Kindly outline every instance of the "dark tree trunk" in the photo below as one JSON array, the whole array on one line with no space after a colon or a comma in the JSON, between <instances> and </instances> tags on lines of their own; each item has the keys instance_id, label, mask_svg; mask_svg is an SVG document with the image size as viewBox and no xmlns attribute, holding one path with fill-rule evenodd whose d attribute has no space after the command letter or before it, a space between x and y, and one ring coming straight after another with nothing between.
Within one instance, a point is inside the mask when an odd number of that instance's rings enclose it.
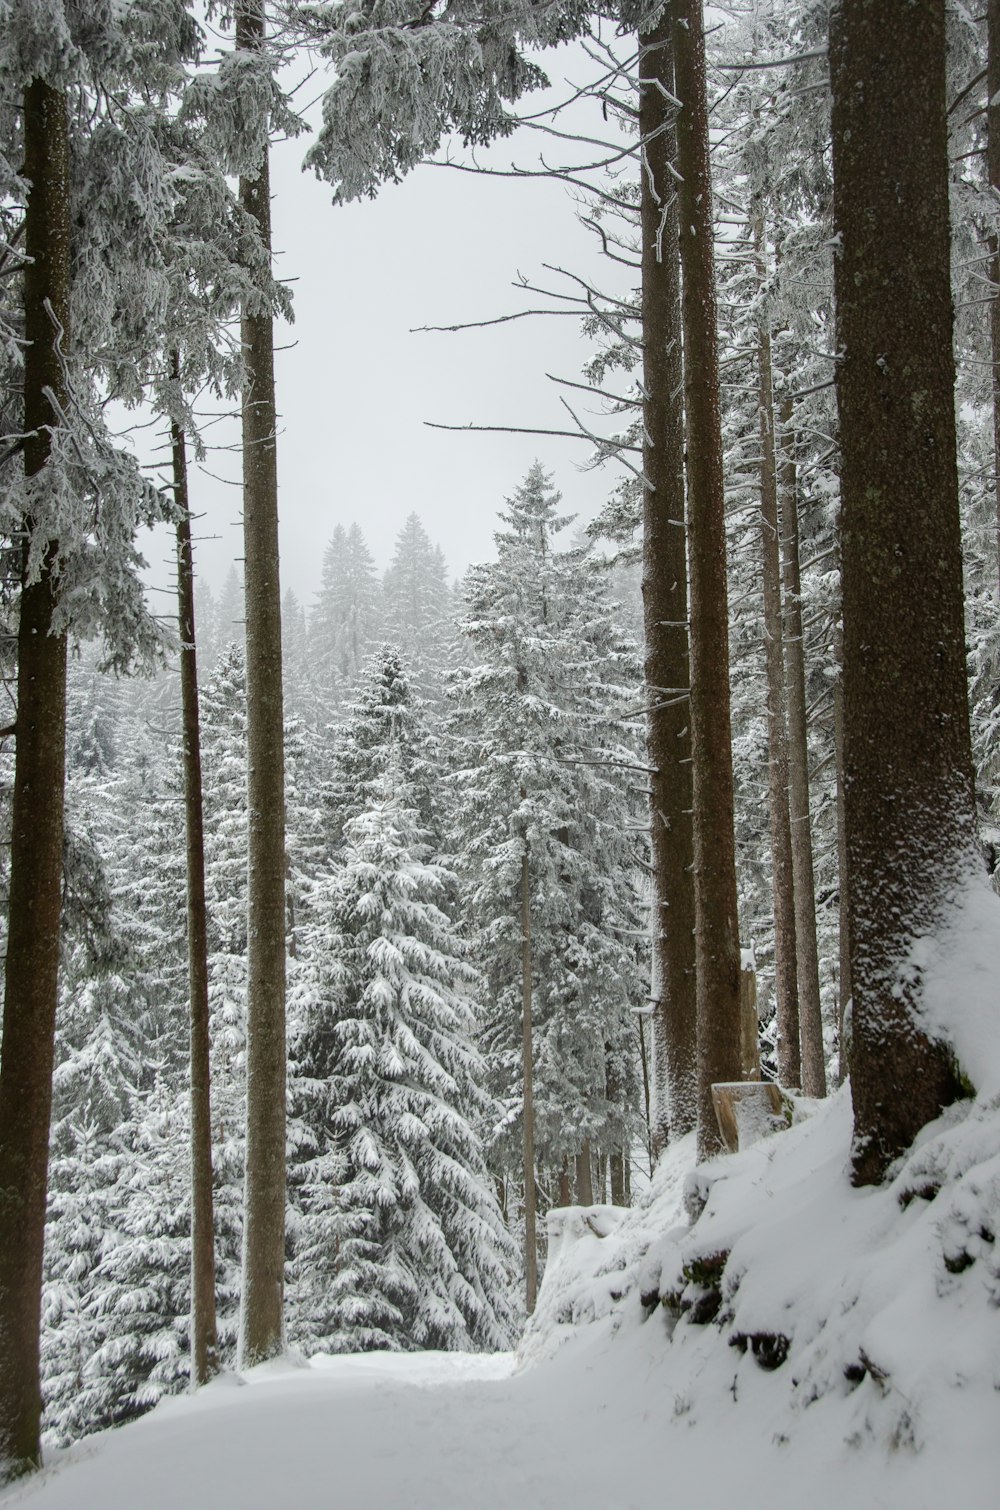
<instances>
[{"instance_id":1,"label":"dark tree trunk","mask_svg":"<svg viewBox=\"0 0 1000 1510\"><path fill-rule=\"evenodd\" d=\"M283 719L273 339L271 314L244 312L241 335L248 372L243 403L243 431L249 847L248 860L247 1126L242 1297L239 1354L242 1368L280 1354L283 1348L283 1289L285 1234L285 897ZM266 144L258 174L240 179L240 203L258 225L263 245L270 247L270 200L268 154ZM264 42L263 0L240 0L236 14L236 49L259 52Z\"/></svg>"},{"instance_id":2,"label":"dark tree trunk","mask_svg":"<svg viewBox=\"0 0 1000 1510\"><path fill-rule=\"evenodd\" d=\"M678 1138L694 1128L697 1118L697 1048L689 646L683 443L683 374L678 237L677 194L672 170L676 147L673 105L674 76L670 22L663 21L639 37L640 131L644 143L641 169L642 301L644 403L643 594L648 750L653 881L652 910L657 1004L654 1026L654 1067L656 1091L654 1143L661 1150L668 1134Z\"/></svg>"},{"instance_id":3,"label":"dark tree trunk","mask_svg":"<svg viewBox=\"0 0 1000 1510\"><path fill-rule=\"evenodd\" d=\"M576 1177L576 1203L581 1206L590 1206L594 1204L594 1197L591 1146L589 1139L585 1139L582 1148L575 1157Z\"/></svg>"},{"instance_id":4,"label":"dark tree trunk","mask_svg":"<svg viewBox=\"0 0 1000 1510\"><path fill-rule=\"evenodd\" d=\"M838 622L835 630L834 647L837 676L834 685L834 733L837 799L837 836L839 963L838 1004L838 1084L842 1084L849 1073L849 1045L847 1039L848 1014L851 997L851 965L849 897L845 811L843 635L842 624Z\"/></svg>"},{"instance_id":5,"label":"dark tree trunk","mask_svg":"<svg viewBox=\"0 0 1000 1510\"><path fill-rule=\"evenodd\" d=\"M626 1206L628 1202L626 1191L626 1180L625 1171L628 1155L626 1150L613 1150L610 1156L610 1170L611 1204L615 1206Z\"/></svg>"},{"instance_id":6,"label":"dark tree trunk","mask_svg":"<svg viewBox=\"0 0 1000 1510\"><path fill-rule=\"evenodd\" d=\"M988 0L987 11L987 169L989 182L994 192L993 216L998 214L996 197L1000 192L1000 0ZM990 275L994 286L994 296L990 305L994 450L994 485L995 497L997 572L1000 578L1000 299L995 291L1000 288L1000 238L995 231L989 239L992 258Z\"/></svg>"},{"instance_id":7,"label":"dark tree trunk","mask_svg":"<svg viewBox=\"0 0 1000 1510\"><path fill-rule=\"evenodd\" d=\"M771 339L766 311L758 322L758 407L761 460L760 465L763 623L767 693L769 812L771 837L777 1027L778 1080L786 1087L799 1088L801 1075L792 844L789 810L789 768L785 697L785 675L774 417ZM758 273L763 281L763 231L759 224L755 232Z\"/></svg>"},{"instance_id":8,"label":"dark tree trunk","mask_svg":"<svg viewBox=\"0 0 1000 1510\"><path fill-rule=\"evenodd\" d=\"M5 991L0 1082L0 1484L40 1465L40 1314L60 929L65 761L66 637L51 632L56 596L51 570L57 542L49 541L39 580L22 582L18 636L18 690ZM70 212L68 116L64 93L36 79L24 94L25 175L29 182L25 226L24 466L29 479L41 473L50 457L52 431L67 398L62 352L69 356ZM24 567L34 522L25 519Z\"/></svg>"},{"instance_id":9,"label":"dark tree trunk","mask_svg":"<svg viewBox=\"0 0 1000 1510\"><path fill-rule=\"evenodd\" d=\"M174 496L181 513L177 526L178 595L184 779L190 1027L191 1158L192 1182L191 1283L191 1381L196 1386L204 1384L218 1371L215 1278L208 974L202 784L195 628L193 557L191 540L185 435L177 421L171 424ZM179 383L179 363L174 355L173 379Z\"/></svg>"},{"instance_id":10,"label":"dark tree trunk","mask_svg":"<svg viewBox=\"0 0 1000 1510\"><path fill-rule=\"evenodd\" d=\"M676 94L682 103L677 122L681 266L682 270L690 594L691 705L695 878L698 1051L698 1140L702 1158L723 1150L711 1096L711 1084L740 1078L740 960L736 887L728 636L728 602L710 166L702 0L676 0L672 8Z\"/></svg>"},{"instance_id":11,"label":"dark tree trunk","mask_svg":"<svg viewBox=\"0 0 1000 1510\"><path fill-rule=\"evenodd\" d=\"M923 1126L960 1092L955 1063L947 1045L929 1038L920 1026L921 974L909 961L913 940L938 928L951 898L978 871L966 681L954 404L946 114L944 0L838 0L830 24L835 229L840 248L835 267L838 345L837 384L842 455L842 527L846 828L853 1004L851 1072L855 1117L853 1177L860 1184L877 1182Z\"/></svg>"},{"instance_id":12,"label":"dark tree trunk","mask_svg":"<svg viewBox=\"0 0 1000 1510\"><path fill-rule=\"evenodd\" d=\"M784 399L780 411L782 438L779 465L779 490L783 577L784 638L788 729L789 802L793 871L799 1020L803 1090L808 1096L821 1097L827 1094L820 994L809 783L807 712L797 504L797 481L791 399Z\"/></svg>"},{"instance_id":13,"label":"dark tree trunk","mask_svg":"<svg viewBox=\"0 0 1000 1510\"><path fill-rule=\"evenodd\" d=\"M523 1147L526 1311L529 1315L534 1311L537 1297L537 1255L533 1083L532 1010L532 961L530 895L530 858L525 838L521 872L522 994Z\"/></svg>"}]
</instances>

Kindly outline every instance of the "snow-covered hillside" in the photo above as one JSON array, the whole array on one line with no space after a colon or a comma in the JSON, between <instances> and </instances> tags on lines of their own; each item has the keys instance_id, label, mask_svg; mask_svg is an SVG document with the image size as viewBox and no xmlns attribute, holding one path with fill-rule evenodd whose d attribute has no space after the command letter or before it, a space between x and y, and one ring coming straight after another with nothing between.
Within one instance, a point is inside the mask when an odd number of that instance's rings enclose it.
<instances>
[{"instance_id":1,"label":"snow-covered hillside","mask_svg":"<svg viewBox=\"0 0 1000 1510\"><path fill-rule=\"evenodd\" d=\"M275 1510L325 1510L333 1504L375 1510L529 1510L634 1510L658 1503L709 1510L769 1506L803 1498L816 1510L928 1510L959 1500L964 1510L993 1510L1000 1467L1000 1262L991 1225L1000 1206L1000 1109L995 1101L966 1103L929 1127L890 1185L854 1192L846 1179L850 1108L843 1092L789 1130L685 1178L691 1150L682 1144L665 1160L644 1205L626 1213L607 1208L564 1212L537 1313L518 1355L372 1354L260 1368L244 1382L223 1378L194 1398L167 1400L143 1420L54 1456L45 1474L0 1495L3 1510L136 1510ZM707 1202L693 1225L684 1216L685 1183L689 1205Z\"/></svg>"}]
</instances>

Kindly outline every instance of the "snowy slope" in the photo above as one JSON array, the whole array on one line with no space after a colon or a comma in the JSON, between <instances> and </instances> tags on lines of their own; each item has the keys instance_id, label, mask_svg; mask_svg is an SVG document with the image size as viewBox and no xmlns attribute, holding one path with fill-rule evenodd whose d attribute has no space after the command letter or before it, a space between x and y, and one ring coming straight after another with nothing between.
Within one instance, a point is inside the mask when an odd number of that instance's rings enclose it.
<instances>
[{"instance_id":1,"label":"snowy slope","mask_svg":"<svg viewBox=\"0 0 1000 1510\"><path fill-rule=\"evenodd\" d=\"M966 1102L929 1128L888 1187L853 1192L846 1178L850 1109L843 1093L787 1132L699 1170L688 1188L705 1207L692 1226L683 1218L684 1148L666 1161L642 1208L626 1213L600 1209L565 1214L536 1317L517 1358L437 1354L316 1359L309 1367L271 1366L250 1374L246 1387L223 1379L193 1399L169 1400L136 1424L93 1438L57 1457L43 1476L0 1495L1 1510L193 1510L328 1510L440 1510L635 1510L657 1504L702 1510L760 1510L805 1500L813 1510L940 1510L993 1510L1000 1501L1000 1269L993 1233L1000 1206L1000 1107L993 1101Z\"/></svg>"}]
</instances>

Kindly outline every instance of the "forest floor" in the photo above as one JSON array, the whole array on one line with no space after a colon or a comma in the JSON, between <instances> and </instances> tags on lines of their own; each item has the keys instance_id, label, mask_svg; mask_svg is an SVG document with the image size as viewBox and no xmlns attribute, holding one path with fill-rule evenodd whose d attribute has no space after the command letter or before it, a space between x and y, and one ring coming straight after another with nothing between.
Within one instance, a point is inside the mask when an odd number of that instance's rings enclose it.
<instances>
[{"instance_id":1,"label":"forest floor","mask_svg":"<svg viewBox=\"0 0 1000 1510\"><path fill-rule=\"evenodd\" d=\"M0 1510L420 1510L734 1510L761 1510L808 1501L811 1510L941 1510L996 1510L1000 1459L1000 1315L994 1278L994 1243L970 1237L996 1209L1000 1160L1000 1101L969 1103L941 1120L887 1189L851 1192L845 1173L851 1109L843 1091L829 1102L805 1107L800 1125L696 1172L708 1204L693 1225L683 1215L694 1149L682 1142L668 1153L640 1205L630 1210L568 1208L557 1220L538 1309L517 1354L347 1355L265 1365L241 1379L225 1375L195 1396L166 1399L144 1419L50 1455L44 1473L0 1493ZM723 1313L697 1325L690 1310L671 1326L670 1299L681 1267L720 1247L727 1250ZM739 1326L777 1327L789 1330L788 1359L772 1370L732 1343ZM902 1185L933 1171L941 1192L901 1201ZM951 1253L958 1231L971 1252L958 1275L941 1266L942 1245ZM865 1359L863 1377L848 1377L844 1359Z\"/></svg>"},{"instance_id":2,"label":"forest floor","mask_svg":"<svg viewBox=\"0 0 1000 1510\"><path fill-rule=\"evenodd\" d=\"M996 1479L984 1473L977 1489L968 1465L936 1454L875 1454L830 1441L822 1426L791 1444L776 1443L764 1410L737 1411L730 1391L708 1416L680 1414L663 1374L662 1334L647 1326L623 1347L608 1349L606 1329L599 1324L547 1361L516 1374L513 1355L366 1355L314 1360L309 1367L269 1366L253 1371L243 1388L232 1378L219 1380L198 1396L164 1401L146 1418L57 1454L44 1474L0 1495L5 1510L278 1510L641 1510L660 1503L688 1510L758 1510L807 1498L813 1510L843 1510L848 1503L870 1510L926 1510L960 1499L963 1507L993 1507Z\"/></svg>"},{"instance_id":3,"label":"forest floor","mask_svg":"<svg viewBox=\"0 0 1000 1510\"><path fill-rule=\"evenodd\" d=\"M0 1510L414 1510L763 1510L808 1502L810 1510L941 1510L996 1510L1000 1467L1000 1093L994 1066L984 1090L929 1125L883 1187L856 1191L847 1178L852 1109L846 1089L823 1102L796 1102L794 1124L744 1151L695 1168L690 1140L671 1146L634 1208L566 1208L554 1219L539 1305L516 1355L371 1354L279 1361L239 1378L225 1375L195 1396L169 1398L143 1419L50 1455L43 1473L0 1493Z\"/></svg>"}]
</instances>

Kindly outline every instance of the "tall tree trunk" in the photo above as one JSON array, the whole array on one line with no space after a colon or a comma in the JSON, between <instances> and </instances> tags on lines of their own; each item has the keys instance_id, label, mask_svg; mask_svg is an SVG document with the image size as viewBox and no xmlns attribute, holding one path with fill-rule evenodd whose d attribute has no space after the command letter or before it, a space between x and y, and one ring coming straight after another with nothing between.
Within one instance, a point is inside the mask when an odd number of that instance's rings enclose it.
<instances>
[{"instance_id":1,"label":"tall tree trunk","mask_svg":"<svg viewBox=\"0 0 1000 1510\"><path fill-rule=\"evenodd\" d=\"M285 894L283 720L273 339L271 314L244 312L241 329L247 372L242 414L243 431L249 847L248 882L247 1126L242 1297L239 1346L240 1365L245 1368L279 1354L283 1348L283 1288L285 1232ZM263 244L270 248L270 198L267 144L257 175L240 179L240 200L245 211L257 222ZM264 44L263 0L240 0L236 12L236 49L260 52Z\"/></svg>"},{"instance_id":2,"label":"tall tree trunk","mask_svg":"<svg viewBox=\"0 0 1000 1510\"><path fill-rule=\"evenodd\" d=\"M672 8L676 94L682 103L677 122L681 266L682 271L690 590L691 704L695 879L698 1052L698 1143L701 1158L723 1150L711 1096L712 1083L736 1080L740 1074L740 959L736 888L728 633L728 601L710 165L702 0L676 0Z\"/></svg>"},{"instance_id":3,"label":"tall tree trunk","mask_svg":"<svg viewBox=\"0 0 1000 1510\"><path fill-rule=\"evenodd\" d=\"M208 973L202 783L195 627L194 580L185 437L179 422L171 423L174 497L181 514L177 526L178 594L186 847L186 869L190 1024L191 1163L192 1183L191 1281L191 1382L196 1386L204 1384L218 1371L215 1278ZM179 360L174 354L171 375L180 384Z\"/></svg>"},{"instance_id":4,"label":"tall tree trunk","mask_svg":"<svg viewBox=\"0 0 1000 1510\"><path fill-rule=\"evenodd\" d=\"M778 1070L781 1084L797 1089L801 1083L795 911L791 828L789 813L789 766L785 698L785 674L782 609L771 339L768 314L765 308L758 319L758 409L761 456L760 466L763 622L767 694L768 770L772 865ZM759 220L754 230L758 275L763 282L765 276L763 227Z\"/></svg>"},{"instance_id":5,"label":"tall tree trunk","mask_svg":"<svg viewBox=\"0 0 1000 1510\"><path fill-rule=\"evenodd\" d=\"M849 1072L849 1046L847 1038L848 1015L851 996L851 966L849 894L845 811L843 635L842 621L837 622L834 638L834 656L837 674L834 686L834 733L837 805L838 934L839 975L838 990L838 1060L837 1083L842 1085Z\"/></svg>"},{"instance_id":6,"label":"tall tree trunk","mask_svg":"<svg viewBox=\"0 0 1000 1510\"><path fill-rule=\"evenodd\" d=\"M797 503L797 475L791 399L784 398L779 409L782 435L779 464L780 529L782 546L785 669L788 730L789 800L794 892L799 1022L802 1068L802 1088L807 1096L825 1097L826 1084L819 975L809 783L807 711Z\"/></svg>"},{"instance_id":7,"label":"tall tree trunk","mask_svg":"<svg viewBox=\"0 0 1000 1510\"><path fill-rule=\"evenodd\" d=\"M65 757L66 637L52 632L56 595L51 570L57 542L49 541L39 579L27 580L27 551L34 521L26 518L18 638L18 695L5 990L0 1082L0 1484L40 1465L40 1315L61 910ZM65 94L37 79L24 94L25 175L29 182L25 226L24 466L28 480L42 472L50 458L52 430L67 399L63 360L69 355L70 233L69 136Z\"/></svg>"},{"instance_id":8,"label":"tall tree trunk","mask_svg":"<svg viewBox=\"0 0 1000 1510\"><path fill-rule=\"evenodd\" d=\"M534 1311L537 1297L537 1257L533 1079L532 1012L532 954L530 898L530 860L527 841L525 837L521 869L522 994L523 1144L526 1310L529 1315Z\"/></svg>"},{"instance_id":9,"label":"tall tree trunk","mask_svg":"<svg viewBox=\"0 0 1000 1510\"><path fill-rule=\"evenodd\" d=\"M589 1138L584 1140L582 1148L577 1154L575 1159L576 1173L576 1203L581 1206L590 1206L594 1204L593 1178L591 1145Z\"/></svg>"},{"instance_id":10,"label":"tall tree trunk","mask_svg":"<svg viewBox=\"0 0 1000 1510\"><path fill-rule=\"evenodd\" d=\"M626 1176L625 1172L628 1155L627 1150L617 1149L610 1153L610 1197L612 1205L621 1207L628 1204L626 1189Z\"/></svg>"},{"instance_id":11,"label":"tall tree trunk","mask_svg":"<svg viewBox=\"0 0 1000 1510\"><path fill-rule=\"evenodd\" d=\"M673 170L676 142L673 104L674 77L670 22L663 20L639 37L639 112L643 151L640 174L644 406L643 571L642 580L651 823L654 976L657 998L654 1031L654 1062L657 1093L653 1137L659 1151L669 1136L680 1137L694 1128L697 1118L697 1048L689 646L683 443L683 377L677 199Z\"/></svg>"},{"instance_id":12,"label":"tall tree trunk","mask_svg":"<svg viewBox=\"0 0 1000 1510\"><path fill-rule=\"evenodd\" d=\"M988 0L986 11L987 19L987 169L989 182L994 192L994 217L999 213L995 196L1000 195L1000 0ZM990 274L994 287L994 296L990 305L994 447L994 475L997 571L1000 579L1000 295L1000 236L994 231L989 240L992 256Z\"/></svg>"},{"instance_id":13,"label":"tall tree trunk","mask_svg":"<svg viewBox=\"0 0 1000 1510\"><path fill-rule=\"evenodd\" d=\"M911 954L914 939L939 929L950 902L981 868L976 845L964 640L962 573L956 454L947 151L944 0L914 6L907 0L838 0L832 11L830 41L838 346L837 389L841 428L846 822L853 1002L851 1073L855 1121L852 1174L856 1184L876 1183L924 1125L960 1092L954 1059L946 1044L929 1038L921 1025L922 980Z\"/></svg>"}]
</instances>

